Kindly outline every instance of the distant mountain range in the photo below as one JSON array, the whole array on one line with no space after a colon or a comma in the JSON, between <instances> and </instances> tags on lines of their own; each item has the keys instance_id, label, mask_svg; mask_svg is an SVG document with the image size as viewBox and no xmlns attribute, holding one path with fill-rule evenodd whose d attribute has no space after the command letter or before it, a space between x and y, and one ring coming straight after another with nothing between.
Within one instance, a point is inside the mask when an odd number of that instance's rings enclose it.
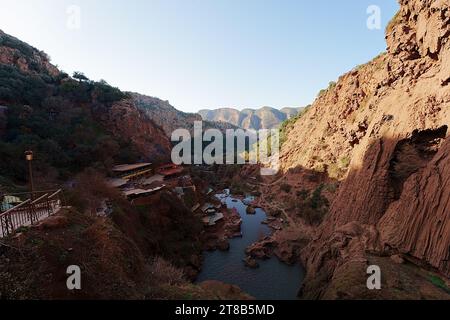
<instances>
[{"instance_id":1,"label":"distant mountain range","mask_svg":"<svg viewBox=\"0 0 450 320\"><path fill-rule=\"evenodd\" d=\"M173 131L180 128L187 129L192 132L195 121L201 121L202 117L198 114L194 113L186 113L178 110L168 102L155 97L146 96L138 93L130 93L130 94L135 105L138 109L144 112L146 116L163 129L168 137L170 137ZM221 130L234 129L237 127L227 122L217 122L204 120L203 125L204 130L212 128Z\"/></svg>"},{"instance_id":2,"label":"distant mountain range","mask_svg":"<svg viewBox=\"0 0 450 320\"><path fill-rule=\"evenodd\" d=\"M245 129L251 129L255 130L264 129L270 129L279 127L282 122L298 114L302 108L284 108L280 110L269 107L265 107L258 109L245 109L241 111L233 108L221 108L214 110L201 110L198 112L205 121L224 122Z\"/></svg>"}]
</instances>

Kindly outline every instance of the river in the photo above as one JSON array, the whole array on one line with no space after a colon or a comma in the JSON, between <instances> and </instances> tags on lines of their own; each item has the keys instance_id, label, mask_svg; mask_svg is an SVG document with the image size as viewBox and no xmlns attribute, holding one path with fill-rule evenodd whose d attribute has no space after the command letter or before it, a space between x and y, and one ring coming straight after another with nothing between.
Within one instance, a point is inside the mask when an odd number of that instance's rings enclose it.
<instances>
[{"instance_id":1,"label":"river","mask_svg":"<svg viewBox=\"0 0 450 320\"><path fill-rule=\"evenodd\" d=\"M259 300L292 300L297 299L297 294L304 277L304 271L300 265L290 266L279 261L276 257L263 261L258 261L260 267L257 269L251 269L245 266L243 260L246 256L245 251L247 247L256 242L263 237L271 234L271 230L267 225L260 223L268 218L263 210L258 208L255 215L249 215L245 212L247 207L245 204L249 199L242 201L231 196L226 193L217 195L229 209L237 209L243 221L241 228L243 238L230 239L230 250L227 252L217 251L204 253L204 262L201 273L199 275L197 281L200 282L207 280L217 280L222 282L239 286L244 291Z\"/></svg>"}]
</instances>

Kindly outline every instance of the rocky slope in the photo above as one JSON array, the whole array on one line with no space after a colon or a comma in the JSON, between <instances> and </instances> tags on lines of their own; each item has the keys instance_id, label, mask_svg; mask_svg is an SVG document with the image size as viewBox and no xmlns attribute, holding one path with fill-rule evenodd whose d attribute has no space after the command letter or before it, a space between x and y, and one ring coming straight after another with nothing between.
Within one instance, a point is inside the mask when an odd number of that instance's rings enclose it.
<instances>
[{"instance_id":1,"label":"rocky slope","mask_svg":"<svg viewBox=\"0 0 450 320\"><path fill-rule=\"evenodd\" d=\"M1 175L19 181L25 177L25 168L23 162L16 162L23 157L24 150L31 149L37 154L36 170L49 180L56 178L66 179L70 175L92 166L106 170L116 162L136 161L143 159L154 161L167 160L170 156L171 144L166 134L159 125L137 106L137 102L128 94L110 86L104 81L96 82L85 78L75 79L60 71L50 63L46 54L12 36L0 31L0 153L2 160L0 167Z\"/></svg>"},{"instance_id":2,"label":"rocky slope","mask_svg":"<svg viewBox=\"0 0 450 320\"><path fill-rule=\"evenodd\" d=\"M46 73L52 76L58 76L60 72L57 68L50 63L50 59L45 53L34 48L12 36L8 35L1 30L0 31L0 64L13 65L17 66L19 70L25 73L32 73L37 74L42 73Z\"/></svg>"},{"instance_id":3,"label":"rocky slope","mask_svg":"<svg viewBox=\"0 0 450 320\"><path fill-rule=\"evenodd\" d=\"M105 124L114 134L131 140L133 144L145 158L155 161L168 161L170 152L172 146L170 141L164 130L157 122L144 112L137 107L132 98L128 100L122 100L114 104L103 120Z\"/></svg>"},{"instance_id":4,"label":"rocky slope","mask_svg":"<svg viewBox=\"0 0 450 320\"><path fill-rule=\"evenodd\" d=\"M303 251L302 256L308 270L308 275L303 292L308 296L324 297L344 273L343 269L352 263L367 266L369 260L368 252L384 255L402 254L416 264L434 269L446 278L450 277L450 239L449 156L450 142L448 127L450 120L450 10L448 0L400 0L401 9L386 29L387 51L370 62L347 73L320 95L309 110L293 125L282 148L281 159L284 172L288 175L296 168L326 172L331 178L341 180L341 185L337 192L326 219L316 231L312 241Z\"/></svg>"},{"instance_id":5,"label":"rocky slope","mask_svg":"<svg viewBox=\"0 0 450 320\"><path fill-rule=\"evenodd\" d=\"M200 121L203 119L198 115L185 113L178 110L171 105L166 101L153 97L145 96L133 92L132 97L135 105L147 115L151 119L162 128L168 137L170 137L173 131L180 128L192 129L194 121Z\"/></svg>"},{"instance_id":6,"label":"rocky slope","mask_svg":"<svg viewBox=\"0 0 450 320\"><path fill-rule=\"evenodd\" d=\"M202 226L200 219L196 219L176 196L163 194L160 199L148 199L149 203L141 206L139 210L117 197L113 200L115 204L115 210L110 219L80 212L74 208L64 210L31 228L24 229L13 238L3 239L0 248L0 298L8 300L49 299L67 300L132 299L247 299L251 298L236 287L218 282L205 282L198 285L192 284L185 275L183 268L192 263L198 268L200 247L196 239ZM81 290L68 291L66 286L67 276L66 272L69 265L80 266L83 277ZM91 197L101 197L108 193L111 197L114 191L105 186L99 193L91 174L88 181L89 185L83 185L83 195Z\"/></svg>"},{"instance_id":7,"label":"rocky slope","mask_svg":"<svg viewBox=\"0 0 450 320\"><path fill-rule=\"evenodd\" d=\"M279 127L282 122L298 114L301 108L284 108L280 110L268 107L264 107L257 110L249 109L245 109L241 111L230 108L224 108L213 110L202 110L198 112L204 120L227 123L229 123L235 126L245 129L259 130L260 129L270 129Z\"/></svg>"},{"instance_id":8,"label":"rocky slope","mask_svg":"<svg viewBox=\"0 0 450 320\"><path fill-rule=\"evenodd\" d=\"M132 99L134 104L139 110L143 111L146 116L163 129L166 135L170 138L173 131L177 129L186 129L193 132L194 124L195 121L203 121L203 129L216 129L223 130L236 128L236 126L226 122L219 122L212 119L203 119L199 114L187 113L178 110L167 101L164 101L158 98L143 95L136 93L131 93Z\"/></svg>"}]
</instances>

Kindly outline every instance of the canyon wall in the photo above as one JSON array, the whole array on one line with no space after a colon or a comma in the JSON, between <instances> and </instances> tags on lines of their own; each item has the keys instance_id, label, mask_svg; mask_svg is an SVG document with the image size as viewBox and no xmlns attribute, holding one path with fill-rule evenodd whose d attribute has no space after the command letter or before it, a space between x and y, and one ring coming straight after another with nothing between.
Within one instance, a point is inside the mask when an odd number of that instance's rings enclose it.
<instances>
[{"instance_id":1,"label":"canyon wall","mask_svg":"<svg viewBox=\"0 0 450 320\"><path fill-rule=\"evenodd\" d=\"M448 1L414 0L401 0L399 12L386 29L387 51L365 65L356 68L341 77L319 96L312 106L287 134L287 140L281 151L282 166L285 171L299 167L325 172L342 182L328 215L317 231L315 238L302 253L308 272L306 287L313 282L315 276L325 273L327 279L332 279L336 271L350 259L364 259L367 252L386 254L400 252L434 268L449 278L450 233L449 172L448 154L449 150L448 126L450 122L450 10Z\"/></svg>"}]
</instances>

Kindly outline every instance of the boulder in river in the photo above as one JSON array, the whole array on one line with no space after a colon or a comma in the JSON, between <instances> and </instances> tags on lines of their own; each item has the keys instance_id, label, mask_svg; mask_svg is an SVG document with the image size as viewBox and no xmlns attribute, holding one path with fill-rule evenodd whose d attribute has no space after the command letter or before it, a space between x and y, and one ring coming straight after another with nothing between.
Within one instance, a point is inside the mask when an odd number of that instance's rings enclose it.
<instances>
[{"instance_id":1,"label":"boulder in river","mask_svg":"<svg viewBox=\"0 0 450 320\"><path fill-rule=\"evenodd\" d=\"M250 268L254 269L259 268L259 264L258 263L255 259L250 256L247 256L244 260L245 265Z\"/></svg>"},{"instance_id":2,"label":"boulder in river","mask_svg":"<svg viewBox=\"0 0 450 320\"><path fill-rule=\"evenodd\" d=\"M246 213L249 214L256 214L256 209L252 206L248 206L246 209Z\"/></svg>"},{"instance_id":3,"label":"boulder in river","mask_svg":"<svg viewBox=\"0 0 450 320\"><path fill-rule=\"evenodd\" d=\"M404 263L404 259L399 255L393 255L390 258L394 263L398 264L402 264Z\"/></svg>"},{"instance_id":4,"label":"boulder in river","mask_svg":"<svg viewBox=\"0 0 450 320\"><path fill-rule=\"evenodd\" d=\"M219 240L219 241L217 245L219 250L224 251L228 251L230 249L230 245L228 240L226 239L223 239Z\"/></svg>"}]
</instances>

